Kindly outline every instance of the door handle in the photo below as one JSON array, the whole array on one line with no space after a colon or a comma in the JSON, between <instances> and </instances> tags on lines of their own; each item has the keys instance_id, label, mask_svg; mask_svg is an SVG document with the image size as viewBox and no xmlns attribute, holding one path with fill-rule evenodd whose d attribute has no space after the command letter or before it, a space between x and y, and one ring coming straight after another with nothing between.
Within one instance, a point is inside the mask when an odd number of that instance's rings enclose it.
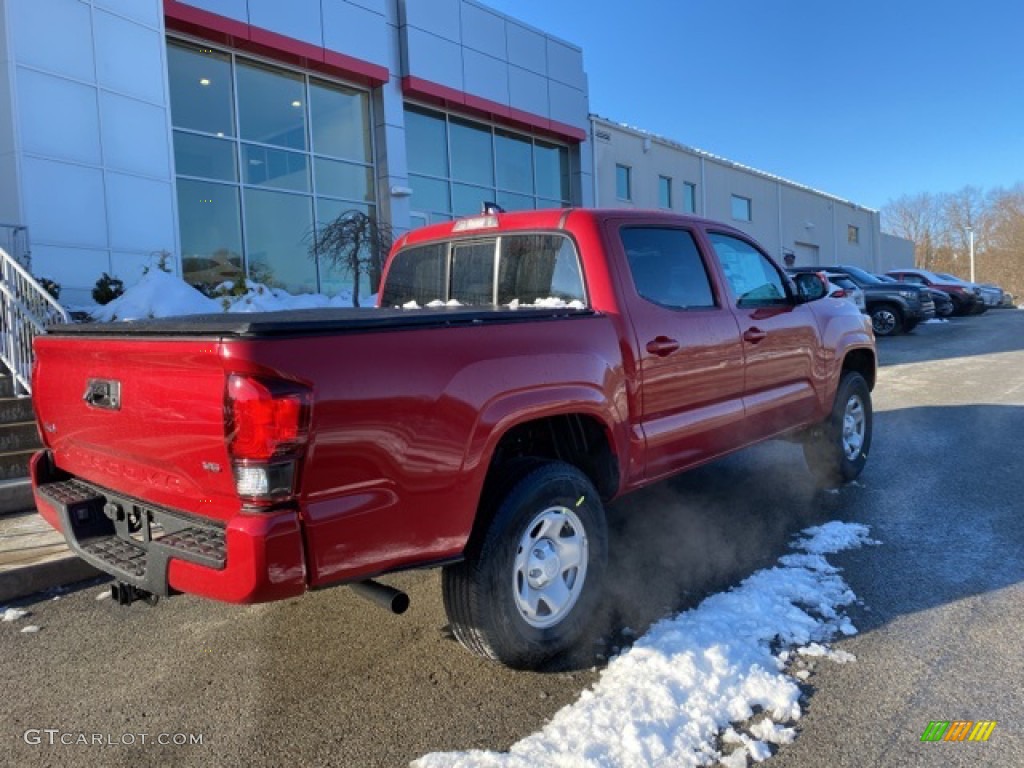
<instances>
[{"instance_id":1,"label":"door handle","mask_svg":"<svg viewBox=\"0 0 1024 768\"><path fill-rule=\"evenodd\" d=\"M743 339L749 343L756 344L760 342L766 338L768 334L757 327L752 327L743 334Z\"/></svg>"},{"instance_id":2,"label":"door handle","mask_svg":"<svg viewBox=\"0 0 1024 768\"><path fill-rule=\"evenodd\" d=\"M649 353L662 357L668 356L680 348L680 344L677 340L669 338L665 336L659 336L645 344L646 348Z\"/></svg>"}]
</instances>

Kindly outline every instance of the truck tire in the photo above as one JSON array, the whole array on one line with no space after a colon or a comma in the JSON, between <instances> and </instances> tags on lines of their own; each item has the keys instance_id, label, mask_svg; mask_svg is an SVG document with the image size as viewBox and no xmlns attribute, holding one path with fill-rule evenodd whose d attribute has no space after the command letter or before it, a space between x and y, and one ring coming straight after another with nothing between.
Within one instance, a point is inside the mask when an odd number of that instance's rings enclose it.
<instances>
[{"instance_id":1,"label":"truck tire","mask_svg":"<svg viewBox=\"0 0 1024 768\"><path fill-rule=\"evenodd\" d=\"M493 514L479 541L471 541L462 562L443 568L442 578L445 609L455 638L471 652L517 669L534 669L571 649L582 636L601 598L607 557L607 528L602 502L591 481L577 468L564 462L548 462L529 468L502 497L492 500L493 509L481 509L481 514Z\"/></svg>"},{"instance_id":2,"label":"truck tire","mask_svg":"<svg viewBox=\"0 0 1024 768\"><path fill-rule=\"evenodd\" d=\"M841 378L833 408L829 418L804 441L803 447L806 463L820 485L827 488L833 488L857 478L866 464L871 444L873 416L870 391L862 375L854 371L847 371Z\"/></svg>"},{"instance_id":3,"label":"truck tire","mask_svg":"<svg viewBox=\"0 0 1024 768\"><path fill-rule=\"evenodd\" d=\"M903 318L900 309L894 305L890 304L879 304L870 309L870 314L875 335L884 337L896 335L901 332L903 325Z\"/></svg>"}]
</instances>

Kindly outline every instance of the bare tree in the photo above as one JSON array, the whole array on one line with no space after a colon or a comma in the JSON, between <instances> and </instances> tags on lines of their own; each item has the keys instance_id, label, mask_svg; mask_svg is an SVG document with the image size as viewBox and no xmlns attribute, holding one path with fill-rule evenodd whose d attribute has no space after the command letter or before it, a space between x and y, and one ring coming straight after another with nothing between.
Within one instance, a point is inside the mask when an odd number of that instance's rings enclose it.
<instances>
[{"instance_id":1,"label":"bare tree","mask_svg":"<svg viewBox=\"0 0 1024 768\"><path fill-rule=\"evenodd\" d=\"M330 222L325 224L318 223L309 238L309 257L348 275L352 282L352 301L355 308L360 306L360 283L362 275L368 275L371 293L379 286L384 263L393 241L393 230L387 223L378 221L375 217L359 209L352 209L343 212Z\"/></svg>"},{"instance_id":2,"label":"bare tree","mask_svg":"<svg viewBox=\"0 0 1024 768\"><path fill-rule=\"evenodd\" d=\"M915 243L915 257L917 265L935 271L952 272L966 278L969 273L966 257L970 246L970 230L974 231L976 278L979 282L993 282L1012 292L1019 300L1024 294L1024 183L1008 189L998 188L986 193L976 187L966 186L956 193L936 195L928 194L906 195L888 203L882 210L883 230L911 240Z\"/></svg>"},{"instance_id":3,"label":"bare tree","mask_svg":"<svg viewBox=\"0 0 1024 768\"><path fill-rule=\"evenodd\" d=\"M881 211L884 231L915 242L915 262L920 267L930 269L939 245L941 220L941 203L936 197L928 193L923 193L916 195L905 195L887 203Z\"/></svg>"},{"instance_id":4,"label":"bare tree","mask_svg":"<svg viewBox=\"0 0 1024 768\"><path fill-rule=\"evenodd\" d=\"M957 192L945 196L943 210L946 234L955 260L962 255L966 256L970 248L970 231L974 233L976 255L983 252L986 240L985 223L985 199L981 189L971 186L966 186Z\"/></svg>"}]
</instances>

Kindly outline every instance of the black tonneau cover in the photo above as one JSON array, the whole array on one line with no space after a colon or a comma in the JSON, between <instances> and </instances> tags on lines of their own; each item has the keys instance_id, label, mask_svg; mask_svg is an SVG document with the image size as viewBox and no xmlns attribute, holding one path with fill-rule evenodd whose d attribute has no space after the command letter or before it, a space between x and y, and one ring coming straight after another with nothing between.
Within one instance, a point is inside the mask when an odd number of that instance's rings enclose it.
<instances>
[{"instance_id":1,"label":"black tonneau cover","mask_svg":"<svg viewBox=\"0 0 1024 768\"><path fill-rule=\"evenodd\" d=\"M591 317L596 313L589 309L557 308L484 309L474 308L402 309L364 309L334 308L293 310L272 312L207 314L107 323L62 324L47 328L49 335L71 336L224 337L274 337L383 331L523 322L545 319Z\"/></svg>"}]
</instances>

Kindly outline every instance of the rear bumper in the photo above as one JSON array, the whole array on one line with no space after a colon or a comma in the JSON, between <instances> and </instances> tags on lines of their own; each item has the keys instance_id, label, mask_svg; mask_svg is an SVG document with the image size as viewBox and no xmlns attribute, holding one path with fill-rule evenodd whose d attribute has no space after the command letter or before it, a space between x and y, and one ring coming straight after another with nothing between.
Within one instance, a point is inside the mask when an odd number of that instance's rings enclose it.
<instances>
[{"instance_id":1,"label":"rear bumper","mask_svg":"<svg viewBox=\"0 0 1024 768\"><path fill-rule=\"evenodd\" d=\"M46 450L33 456L31 470L36 507L42 516L64 535L69 547L81 558L118 580L161 597L180 592L232 603L251 603L272 601L299 595L306 590L306 573L300 521L295 510L255 515L239 514L225 524L149 505L72 477L55 469Z\"/></svg>"}]
</instances>

